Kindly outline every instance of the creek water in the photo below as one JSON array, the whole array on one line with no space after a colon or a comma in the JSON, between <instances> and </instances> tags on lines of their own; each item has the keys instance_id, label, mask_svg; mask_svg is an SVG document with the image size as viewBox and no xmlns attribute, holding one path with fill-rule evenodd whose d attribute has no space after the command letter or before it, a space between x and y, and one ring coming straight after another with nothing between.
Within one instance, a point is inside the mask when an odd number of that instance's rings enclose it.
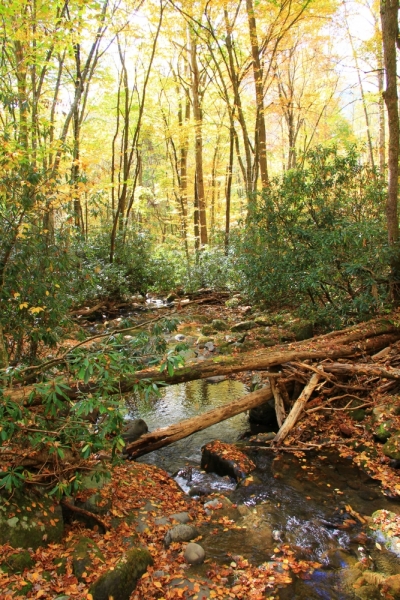
<instances>
[{"instance_id":1,"label":"creek water","mask_svg":"<svg viewBox=\"0 0 400 600\"><path fill-rule=\"evenodd\" d=\"M353 564L363 556L372 556L373 560L389 565L390 574L400 573L400 561L388 552L378 552L372 539L360 545L357 536L361 530L359 523L343 530L343 521L353 518L351 512L370 516L375 510L384 509L400 513L400 505L383 496L378 485L348 459L325 451L298 457L285 453L277 457L267 451L252 452L251 457L256 463L255 484L247 487L239 487L228 478L202 472L200 468L201 446L214 439L226 442L234 442L250 428L247 415L241 414L141 458L140 461L155 464L173 475L186 492L193 484L222 492L234 503L248 508L247 529L227 531L217 536L210 536L204 540L208 557L224 564L229 553L244 555L255 565L271 560L275 547L281 543L289 544L299 559L312 560L321 564L309 580L296 579L294 583L279 591L281 600L311 600L315 599L344 600L356 598L352 586L347 584L346 575ZM229 402L244 395L247 391L241 382L226 380L219 383L196 381L162 389L159 398L148 401L133 399L127 401L129 418L143 418L151 430L178 422Z\"/></svg>"}]
</instances>

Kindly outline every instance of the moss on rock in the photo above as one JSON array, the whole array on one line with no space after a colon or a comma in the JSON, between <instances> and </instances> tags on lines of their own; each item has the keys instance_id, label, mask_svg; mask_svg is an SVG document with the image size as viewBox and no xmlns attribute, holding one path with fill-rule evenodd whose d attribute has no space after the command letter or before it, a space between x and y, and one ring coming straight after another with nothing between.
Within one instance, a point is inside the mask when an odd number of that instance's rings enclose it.
<instances>
[{"instance_id":1,"label":"moss on rock","mask_svg":"<svg viewBox=\"0 0 400 600\"><path fill-rule=\"evenodd\" d=\"M153 565L153 560L149 552L145 549L140 549L136 548L127 552L115 568L104 573L90 588L90 592L93 596L93 600L107 600L111 597L115 600L129 600L131 593L135 589L137 581L146 571L148 566Z\"/></svg>"}]
</instances>

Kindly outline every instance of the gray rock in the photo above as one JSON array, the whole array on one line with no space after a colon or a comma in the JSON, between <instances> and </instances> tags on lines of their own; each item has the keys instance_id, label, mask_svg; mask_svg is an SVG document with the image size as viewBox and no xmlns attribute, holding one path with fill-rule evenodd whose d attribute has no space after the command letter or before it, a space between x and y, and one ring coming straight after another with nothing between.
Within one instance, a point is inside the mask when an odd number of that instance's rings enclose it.
<instances>
[{"instance_id":1,"label":"gray rock","mask_svg":"<svg viewBox=\"0 0 400 600\"><path fill-rule=\"evenodd\" d=\"M184 558L187 563L194 565L202 564L205 559L205 552L203 548L199 544L191 542L187 545L184 554Z\"/></svg>"},{"instance_id":2,"label":"gray rock","mask_svg":"<svg viewBox=\"0 0 400 600\"><path fill-rule=\"evenodd\" d=\"M115 600L129 600L138 580L146 571L148 566L153 565L153 560L148 550L135 548L127 552L112 570L107 571L96 580L92 585L89 590L93 597L93 600L107 600L111 597Z\"/></svg>"},{"instance_id":3,"label":"gray rock","mask_svg":"<svg viewBox=\"0 0 400 600\"><path fill-rule=\"evenodd\" d=\"M189 522L190 520L190 515L186 512L179 512L181 513L177 513L170 515L169 519L178 521L183 524L185 524Z\"/></svg>"},{"instance_id":4,"label":"gray rock","mask_svg":"<svg viewBox=\"0 0 400 600\"><path fill-rule=\"evenodd\" d=\"M164 539L165 546L169 546L173 542L178 542L189 541L198 536L198 532L196 528L190 525L185 524L181 524L174 527L168 531Z\"/></svg>"},{"instance_id":5,"label":"gray rock","mask_svg":"<svg viewBox=\"0 0 400 600\"><path fill-rule=\"evenodd\" d=\"M173 338L177 341L180 342L185 340L186 338L186 336L182 334L178 334Z\"/></svg>"},{"instance_id":6,"label":"gray rock","mask_svg":"<svg viewBox=\"0 0 400 600\"><path fill-rule=\"evenodd\" d=\"M155 519L154 522L157 525L165 525L169 523L169 521L167 517L159 517Z\"/></svg>"},{"instance_id":7,"label":"gray rock","mask_svg":"<svg viewBox=\"0 0 400 600\"><path fill-rule=\"evenodd\" d=\"M231 331L247 331L252 329L258 326L256 322L254 321L244 321L236 324L231 327Z\"/></svg>"},{"instance_id":8,"label":"gray rock","mask_svg":"<svg viewBox=\"0 0 400 600\"><path fill-rule=\"evenodd\" d=\"M213 352L215 349L215 344L214 346L213 342L208 342L204 344L205 348L210 352Z\"/></svg>"},{"instance_id":9,"label":"gray rock","mask_svg":"<svg viewBox=\"0 0 400 600\"><path fill-rule=\"evenodd\" d=\"M136 419L129 422L124 428L122 432L122 437L127 444L135 441L143 435L148 432L148 427L146 423L143 419Z\"/></svg>"}]
</instances>

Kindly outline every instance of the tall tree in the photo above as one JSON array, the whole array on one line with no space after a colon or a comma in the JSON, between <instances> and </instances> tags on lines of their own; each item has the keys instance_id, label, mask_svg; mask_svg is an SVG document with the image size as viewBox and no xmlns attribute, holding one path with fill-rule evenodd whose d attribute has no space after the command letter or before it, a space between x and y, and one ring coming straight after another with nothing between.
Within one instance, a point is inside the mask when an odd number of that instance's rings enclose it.
<instances>
[{"instance_id":1,"label":"tall tree","mask_svg":"<svg viewBox=\"0 0 400 600\"><path fill-rule=\"evenodd\" d=\"M386 210L389 248L391 252L390 264L391 268L391 287L392 297L397 305L400 301L400 259L399 236L398 206L399 146L399 121L397 79L397 62L396 49L399 45L399 31L398 22L399 0L381 0L380 8L385 71L386 75L386 89L383 94L387 110L389 135L388 148L388 190Z\"/></svg>"}]
</instances>

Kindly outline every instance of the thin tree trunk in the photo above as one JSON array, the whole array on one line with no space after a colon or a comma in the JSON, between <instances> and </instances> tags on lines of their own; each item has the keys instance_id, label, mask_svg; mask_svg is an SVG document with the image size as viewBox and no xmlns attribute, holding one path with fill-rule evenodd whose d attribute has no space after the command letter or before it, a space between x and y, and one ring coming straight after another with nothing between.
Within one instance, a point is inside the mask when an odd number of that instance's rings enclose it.
<instances>
[{"instance_id":1,"label":"thin tree trunk","mask_svg":"<svg viewBox=\"0 0 400 600\"><path fill-rule=\"evenodd\" d=\"M265 113L264 102L263 79L263 70L260 58L260 51L258 42L257 29L253 3L253 0L246 0L246 5L251 45L253 64L253 70L255 86L257 106L257 116L256 129L258 144L258 159L260 171L262 187L263 189L267 188L269 183L268 176L266 142Z\"/></svg>"},{"instance_id":2,"label":"thin tree trunk","mask_svg":"<svg viewBox=\"0 0 400 600\"><path fill-rule=\"evenodd\" d=\"M196 175L196 185L198 208L199 223L200 243L201 247L207 245L208 241L206 214L203 166L203 136L202 131L203 119L201 103L200 81L200 77L197 60L197 45L192 32L191 37L191 46L190 50L192 77L192 91L193 113L195 124L195 153Z\"/></svg>"},{"instance_id":3,"label":"thin tree trunk","mask_svg":"<svg viewBox=\"0 0 400 600\"><path fill-rule=\"evenodd\" d=\"M225 191L226 204L225 219L225 252L227 255L229 247L230 227L231 198L231 194L233 171L234 146L235 142L234 138L235 134L233 127L231 123L230 132L230 139L229 162L227 168Z\"/></svg>"}]
</instances>

